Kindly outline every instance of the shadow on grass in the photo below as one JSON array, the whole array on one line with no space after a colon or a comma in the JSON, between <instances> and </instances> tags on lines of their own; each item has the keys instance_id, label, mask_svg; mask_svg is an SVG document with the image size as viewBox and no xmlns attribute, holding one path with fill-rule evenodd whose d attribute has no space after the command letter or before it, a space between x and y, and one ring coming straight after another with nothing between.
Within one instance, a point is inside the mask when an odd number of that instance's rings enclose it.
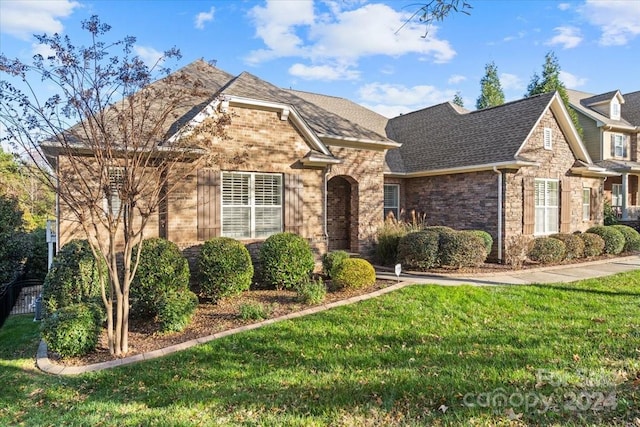
<instances>
[{"instance_id":1,"label":"shadow on grass","mask_svg":"<svg viewBox=\"0 0 640 427\"><path fill-rule=\"evenodd\" d=\"M590 289L578 287L565 286L554 284L532 284L528 286L533 288L550 289L554 290L572 292L590 294L595 294L609 296L629 296L640 297L640 293L636 292L616 291L611 291L595 289Z\"/></svg>"}]
</instances>

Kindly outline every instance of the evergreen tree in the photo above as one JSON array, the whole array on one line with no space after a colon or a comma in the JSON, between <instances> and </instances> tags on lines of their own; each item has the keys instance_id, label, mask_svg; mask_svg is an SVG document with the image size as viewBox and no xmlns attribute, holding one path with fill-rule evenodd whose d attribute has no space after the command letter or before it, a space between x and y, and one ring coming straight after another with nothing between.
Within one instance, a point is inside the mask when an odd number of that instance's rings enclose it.
<instances>
[{"instance_id":1,"label":"evergreen tree","mask_svg":"<svg viewBox=\"0 0 640 427\"><path fill-rule=\"evenodd\" d=\"M464 108L464 102L461 96L461 92L459 91L457 91L453 98L452 103L460 107Z\"/></svg>"},{"instance_id":2,"label":"evergreen tree","mask_svg":"<svg viewBox=\"0 0 640 427\"><path fill-rule=\"evenodd\" d=\"M493 61L485 65L485 76L480 80L481 88L481 93L476 102L476 109L482 109L503 104L505 99L503 90L498 76L497 67Z\"/></svg>"},{"instance_id":3,"label":"evergreen tree","mask_svg":"<svg viewBox=\"0 0 640 427\"><path fill-rule=\"evenodd\" d=\"M561 69L558 60L553 51L549 51L545 56L545 62L543 65L542 75L540 76L536 73L534 73L528 86L525 96L530 97L539 94L557 91L568 111L574 125L581 137L582 135L582 129L579 123L577 113L570 106L568 96L565 85L560 78L560 73Z\"/></svg>"}]
</instances>

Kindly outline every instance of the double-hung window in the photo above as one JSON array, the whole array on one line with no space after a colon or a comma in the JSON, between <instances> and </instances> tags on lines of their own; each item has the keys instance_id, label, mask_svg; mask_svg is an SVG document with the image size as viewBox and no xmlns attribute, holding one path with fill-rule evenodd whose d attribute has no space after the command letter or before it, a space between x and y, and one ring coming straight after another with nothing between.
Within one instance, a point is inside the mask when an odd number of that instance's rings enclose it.
<instances>
[{"instance_id":1,"label":"double-hung window","mask_svg":"<svg viewBox=\"0 0 640 427\"><path fill-rule=\"evenodd\" d=\"M384 184L384 219L388 218L389 214L392 213L395 219L399 219L399 185L395 184Z\"/></svg>"},{"instance_id":2,"label":"double-hung window","mask_svg":"<svg viewBox=\"0 0 640 427\"><path fill-rule=\"evenodd\" d=\"M591 206L591 189L587 187L583 187L582 198L582 219L586 221L590 220Z\"/></svg>"},{"instance_id":3,"label":"double-hung window","mask_svg":"<svg viewBox=\"0 0 640 427\"><path fill-rule=\"evenodd\" d=\"M558 180L546 179L535 179L534 183L535 187L535 234L541 235L557 233L559 228L559 184Z\"/></svg>"},{"instance_id":4,"label":"double-hung window","mask_svg":"<svg viewBox=\"0 0 640 427\"><path fill-rule=\"evenodd\" d=\"M124 172L124 168L120 167L109 167L108 171L109 187L109 198L105 197L103 200L103 207L105 215L109 213L117 216L121 208L120 190L122 189Z\"/></svg>"},{"instance_id":5,"label":"double-hung window","mask_svg":"<svg viewBox=\"0 0 640 427\"><path fill-rule=\"evenodd\" d=\"M623 195L622 190L622 184L612 184L612 200L611 205L615 207L621 207L622 205L622 199Z\"/></svg>"},{"instance_id":6,"label":"double-hung window","mask_svg":"<svg viewBox=\"0 0 640 427\"><path fill-rule=\"evenodd\" d=\"M625 139L624 135L620 134L614 134L612 140L612 141L614 148L614 156L617 157L625 157Z\"/></svg>"},{"instance_id":7,"label":"double-hung window","mask_svg":"<svg viewBox=\"0 0 640 427\"><path fill-rule=\"evenodd\" d=\"M222 172L222 213L221 217L222 235L228 237L244 239L251 238L264 238L283 230L283 183L281 174L237 172Z\"/></svg>"}]
</instances>

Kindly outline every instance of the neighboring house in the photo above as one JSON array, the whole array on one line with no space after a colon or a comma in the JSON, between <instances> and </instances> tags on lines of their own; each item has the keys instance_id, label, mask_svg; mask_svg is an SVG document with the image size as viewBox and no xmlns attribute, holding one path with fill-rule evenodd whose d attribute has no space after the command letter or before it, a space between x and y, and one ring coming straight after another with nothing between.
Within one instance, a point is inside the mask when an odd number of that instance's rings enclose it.
<instances>
[{"instance_id":1,"label":"neighboring house","mask_svg":"<svg viewBox=\"0 0 640 427\"><path fill-rule=\"evenodd\" d=\"M619 175L607 179L604 184L605 196L619 216L624 220L631 219L638 219L640 212L640 160L638 142L638 134L640 130L640 111L639 92L629 94L629 102L618 90L596 95L573 90L568 90L570 106L577 112L580 124L583 130L583 141L593 161L598 165L604 167Z\"/></svg>"},{"instance_id":2,"label":"neighboring house","mask_svg":"<svg viewBox=\"0 0 640 427\"><path fill-rule=\"evenodd\" d=\"M231 122L226 131L230 139L212 146L224 162L200 170L184 179L169 194L158 218L145 233L147 237L159 236L170 239L184 248L195 246L214 236L234 237L246 243L262 241L271 234L282 231L295 232L307 238L318 253L331 249L343 249L353 252L367 253L373 244L376 231L383 219L383 176L385 151L400 145L385 136L358 125L247 73L233 77L199 59L181 70L206 83L202 98L196 99L172 125L168 139L187 123L198 123L218 110L231 113ZM58 239L60 245L81 234L67 206L60 205ZM44 148L59 166L65 161L53 147Z\"/></svg>"}]
</instances>

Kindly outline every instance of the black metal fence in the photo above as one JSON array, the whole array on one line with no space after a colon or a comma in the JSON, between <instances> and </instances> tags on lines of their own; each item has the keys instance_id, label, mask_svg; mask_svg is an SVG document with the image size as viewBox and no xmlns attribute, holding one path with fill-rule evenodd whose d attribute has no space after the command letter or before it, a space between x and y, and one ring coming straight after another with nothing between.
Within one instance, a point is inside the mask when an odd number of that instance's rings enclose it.
<instances>
[{"instance_id":1,"label":"black metal fence","mask_svg":"<svg viewBox=\"0 0 640 427\"><path fill-rule=\"evenodd\" d=\"M0 327L2 326L7 317L11 314L26 314L35 312L35 305L36 299L42 291L42 279L27 279L21 276L17 279L0 289Z\"/></svg>"}]
</instances>

